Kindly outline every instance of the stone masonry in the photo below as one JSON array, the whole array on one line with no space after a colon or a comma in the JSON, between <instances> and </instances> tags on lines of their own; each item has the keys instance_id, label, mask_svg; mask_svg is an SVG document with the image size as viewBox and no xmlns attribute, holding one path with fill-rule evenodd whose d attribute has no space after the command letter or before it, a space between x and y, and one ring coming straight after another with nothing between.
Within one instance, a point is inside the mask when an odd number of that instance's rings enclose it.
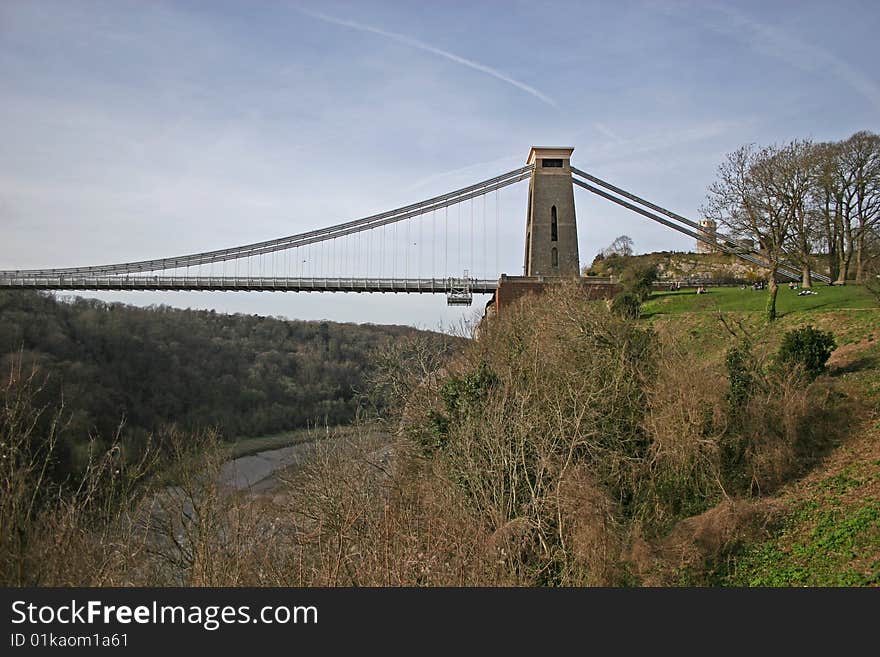
<instances>
[{"instance_id":1,"label":"stone masonry","mask_svg":"<svg viewBox=\"0 0 880 657\"><path fill-rule=\"evenodd\" d=\"M570 158L573 148L558 148L532 147L526 163L536 165L530 180L527 216L524 276L572 277L580 275L576 218L570 166Z\"/></svg>"}]
</instances>

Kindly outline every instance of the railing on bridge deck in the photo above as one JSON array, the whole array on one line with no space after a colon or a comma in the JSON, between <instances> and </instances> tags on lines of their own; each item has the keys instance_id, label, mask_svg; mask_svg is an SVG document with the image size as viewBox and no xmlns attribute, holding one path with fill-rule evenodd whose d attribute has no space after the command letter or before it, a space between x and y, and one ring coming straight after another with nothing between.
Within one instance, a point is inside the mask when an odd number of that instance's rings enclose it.
<instances>
[{"instance_id":1,"label":"railing on bridge deck","mask_svg":"<svg viewBox=\"0 0 880 657\"><path fill-rule=\"evenodd\" d=\"M369 293L410 293L447 294L461 303L462 293L468 296L468 303L473 293L494 293L499 281L492 279L457 278L345 278L325 277L303 278L270 277L188 276L183 277L167 276L122 276L89 277L73 276L43 277L0 277L0 289L79 290L236 291L342 292Z\"/></svg>"}]
</instances>

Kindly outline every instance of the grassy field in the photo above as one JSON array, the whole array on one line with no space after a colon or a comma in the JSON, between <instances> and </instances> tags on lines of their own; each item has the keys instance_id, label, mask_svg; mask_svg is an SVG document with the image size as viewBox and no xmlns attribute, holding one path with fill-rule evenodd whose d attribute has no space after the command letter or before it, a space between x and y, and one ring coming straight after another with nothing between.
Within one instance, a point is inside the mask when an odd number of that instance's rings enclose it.
<instances>
[{"instance_id":1,"label":"grassy field","mask_svg":"<svg viewBox=\"0 0 880 657\"><path fill-rule=\"evenodd\" d=\"M744 312L759 312L765 309L768 292L736 287L708 288L707 294L697 295L693 289L671 292L655 292L642 308L642 317L692 312L735 311ZM785 285L780 288L777 299L777 310L780 315L811 311L827 311L831 310L877 308L879 303L862 285L832 286L819 285L814 287L816 294L805 296L798 296L796 291L790 290Z\"/></svg>"}]
</instances>

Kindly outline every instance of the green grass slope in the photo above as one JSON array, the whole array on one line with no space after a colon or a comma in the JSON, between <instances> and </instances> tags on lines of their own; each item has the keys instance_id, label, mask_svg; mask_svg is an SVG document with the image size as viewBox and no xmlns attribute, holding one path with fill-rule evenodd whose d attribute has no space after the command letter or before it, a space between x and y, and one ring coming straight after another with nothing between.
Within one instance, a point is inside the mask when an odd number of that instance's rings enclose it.
<instances>
[{"instance_id":1,"label":"green grass slope","mask_svg":"<svg viewBox=\"0 0 880 657\"><path fill-rule=\"evenodd\" d=\"M880 586L880 392L880 310L874 297L861 286L832 287L818 286L816 295L801 297L784 287L779 290L778 305L781 317L773 324L766 323L763 313L767 292L729 288L710 288L706 295L696 295L692 290L669 293L655 293L643 307L643 316L659 331L684 328L691 347L710 359L722 359L726 348L736 340L733 333L750 335L758 351L766 356L773 353L785 331L809 324L834 332L838 346L829 363L828 375L838 391L852 399L860 410L852 432L833 449L809 474L765 499L766 525L758 540L746 541L723 563L713 565L714 572L701 574L702 582L738 586Z\"/></svg>"},{"instance_id":2,"label":"green grass slope","mask_svg":"<svg viewBox=\"0 0 880 657\"><path fill-rule=\"evenodd\" d=\"M744 312L760 312L764 310L767 299L767 290L757 291L750 288L742 289L738 287L708 288L706 294L697 295L693 289L670 292L655 292L643 308L643 317L693 312L725 311ZM847 309L877 308L877 301L863 286L849 285L847 286L817 286L813 288L814 294L805 296L798 296L798 291L790 290L784 285L779 289L777 300L777 309L780 314Z\"/></svg>"}]
</instances>

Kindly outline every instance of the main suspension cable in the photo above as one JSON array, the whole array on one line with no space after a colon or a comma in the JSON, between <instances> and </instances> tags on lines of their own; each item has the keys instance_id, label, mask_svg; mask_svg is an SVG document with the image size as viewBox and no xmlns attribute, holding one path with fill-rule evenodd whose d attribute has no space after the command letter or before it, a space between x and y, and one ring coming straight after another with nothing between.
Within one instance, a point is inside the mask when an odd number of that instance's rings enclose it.
<instances>
[{"instance_id":1,"label":"main suspension cable","mask_svg":"<svg viewBox=\"0 0 880 657\"><path fill-rule=\"evenodd\" d=\"M764 268L768 268L768 263L752 255L713 241L703 233L691 230L675 223L650 211L630 203L579 179L572 178L573 183L595 194L621 206L698 240L711 245L725 252L736 256L758 265ZM800 276L780 266L777 271L781 274L796 281Z\"/></svg>"},{"instance_id":2,"label":"main suspension cable","mask_svg":"<svg viewBox=\"0 0 880 657\"><path fill-rule=\"evenodd\" d=\"M665 221L661 221L655 216L649 217L674 229L689 235L720 250L734 255L763 267L767 266L764 256L744 243L731 240L725 240L721 241L707 237L704 227L693 221L615 186L599 178L571 166L572 174L585 179L667 217L696 229L697 235L679 229L680 227ZM794 265L782 260L783 267L777 271L796 280L800 279L800 275L787 270ZM830 283L830 278L820 273L813 273L813 277L823 282ZM573 177L573 182L597 194L595 189L582 183ZM598 194L606 198L618 202L605 194Z\"/></svg>"},{"instance_id":3,"label":"main suspension cable","mask_svg":"<svg viewBox=\"0 0 880 657\"><path fill-rule=\"evenodd\" d=\"M77 274L103 274L108 275L165 270L200 264L207 264L268 253L319 242L383 226L465 201L526 179L531 173L534 165L528 165L455 191L410 205L364 218L281 238L225 249L159 259L114 264L82 267L0 271L0 277L45 276L59 276Z\"/></svg>"}]
</instances>

